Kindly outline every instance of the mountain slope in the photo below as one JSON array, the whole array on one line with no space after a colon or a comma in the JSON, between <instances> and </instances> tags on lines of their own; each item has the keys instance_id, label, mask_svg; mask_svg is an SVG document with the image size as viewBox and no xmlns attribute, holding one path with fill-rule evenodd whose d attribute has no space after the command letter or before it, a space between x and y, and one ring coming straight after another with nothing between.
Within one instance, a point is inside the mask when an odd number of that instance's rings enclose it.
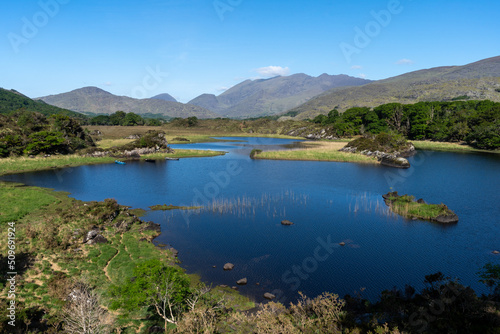
<instances>
[{"instance_id":1,"label":"mountain slope","mask_svg":"<svg viewBox=\"0 0 500 334\"><path fill-rule=\"evenodd\" d=\"M195 116L199 118L213 118L219 116L206 109L196 106L171 101L167 101L160 99L135 99L124 96L117 96L96 87L85 87L70 92L38 98L47 103L60 107L84 113L105 114L110 114L117 111L132 112L138 114L144 114L148 113L155 114L160 114L171 117L188 117Z\"/></svg>"},{"instance_id":2,"label":"mountain slope","mask_svg":"<svg viewBox=\"0 0 500 334\"><path fill-rule=\"evenodd\" d=\"M421 70L378 81L359 87L337 88L324 93L299 106L288 111L287 115L294 116L299 119L312 118L319 114L325 114L336 107L341 111L356 106L374 107L386 103L397 102L407 104L422 101L445 101L460 98L483 100L487 99L500 102L500 56L482 60L477 62L462 66L455 66L439 67Z\"/></svg>"},{"instance_id":3,"label":"mountain slope","mask_svg":"<svg viewBox=\"0 0 500 334\"><path fill-rule=\"evenodd\" d=\"M203 94L187 103L200 106L215 112L223 116L240 118L261 116L278 114L284 111L297 106L307 101L313 97L335 87L348 86L357 86L366 84L372 81L363 79L351 77L346 75L331 75L323 74L318 77L312 77L305 74L296 74L288 76L270 78L272 79L248 80L244 81L236 85L218 96L210 94Z\"/></svg>"},{"instance_id":4,"label":"mountain slope","mask_svg":"<svg viewBox=\"0 0 500 334\"><path fill-rule=\"evenodd\" d=\"M41 113L45 115L60 114L78 118L82 118L86 117L82 114L50 105L42 101L33 100L26 96L14 90L7 90L0 87L0 114L9 114L10 112L22 109L29 111Z\"/></svg>"},{"instance_id":5,"label":"mountain slope","mask_svg":"<svg viewBox=\"0 0 500 334\"><path fill-rule=\"evenodd\" d=\"M169 94L165 93L163 94L161 94L151 97L151 99L157 99L166 101L177 102L177 100Z\"/></svg>"}]
</instances>

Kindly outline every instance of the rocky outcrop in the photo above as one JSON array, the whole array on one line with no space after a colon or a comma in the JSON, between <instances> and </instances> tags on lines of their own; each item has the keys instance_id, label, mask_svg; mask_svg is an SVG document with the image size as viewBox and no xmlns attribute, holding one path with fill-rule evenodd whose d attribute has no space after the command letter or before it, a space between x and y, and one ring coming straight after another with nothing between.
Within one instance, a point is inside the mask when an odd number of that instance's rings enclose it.
<instances>
[{"instance_id":1,"label":"rocky outcrop","mask_svg":"<svg viewBox=\"0 0 500 334\"><path fill-rule=\"evenodd\" d=\"M323 128L312 127L303 127L286 132L285 133L286 135L298 137L303 137L310 140L316 140L325 139L334 140L339 139L335 131L327 127Z\"/></svg>"},{"instance_id":2,"label":"rocky outcrop","mask_svg":"<svg viewBox=\"0 0 500 334\"><path fill-rule=\"evenodd\" d=\"M247 278L243 278L241 279L236 282L238 286L239 285L246 285L248 282Z\"/></svg>"},{"instance_id":3,"label":"rocky outcrop","mask_svg":"<svg viewBox=\"0 0 500 334\"><path fill-rule=\"evenodd\" d=\"M146 222L146 225L141 229L144 231L150 231L161 232L161 225L153 222Z\"/></svg>"},{"instance_id":4,"label":"rocky outcrop","mask_svg":"<svg viewBox=\"0 0 500 334\"><path fill-rule=\"evenodd\" d=\"M88 156L95 157L102 157L109 156L119 158L139 158L143 155L157 153L174 153L174 150L168 147L168 142L165 137L165 133L161 131L149 131L142 136L138 135L132 135L126 138L133 139L137 139L131 143L118 148L114 148L109 150L104 150L96 149L86 155Z\"/></svg>"},{"instance_id":5,"label":"rocky outcrop","mask_svg":"<svg viewBox=\"0 0 500 334\"><path fill-rule=\"evenodd\" d=\"M82 243L90 245L107 243L108 241L105 237L100 234L100 230L97 228L93 228L91 231L87 232Z\"/></svg>"},{"instance_id":6,"label":"rocky outcrop","mask_svg":"<svg viewBox=\"0 0 500 334\"><path fill-rule=\"evenodd\" d=\"M400 157L387 156L380 159L380 164L391 167L405 169L410 168L411 166L408 160L404 158Z\"/></svg>"},{"instance_id":7,"label":"rocky outcrop","mask_svg":"<svg viewBox=\"0 0 500 334\"><path fill-rule=\"evenodd\" d=\"M226 263L223 268L226 271L232 270L234 268L234 264L230 263Z\"/></svg>"},{"instance_id":8,"label":"rocky outcrop","mask_svg":"<svg viewBox=\"0 0 500 334\"><path fill-rule=\"evenodd\" d=\"M450 214L448 215L440 215L432 219L431 220L436 222L446 224L450 224L457 223L459 219L457 215L455 214Z\"/></svg>"},{"instance_id":9,"label":"rocky outcrop","mask_svg":"<svg viewBox=\"0 0 500 334\"><path fill-rule=\"evenodd\" d=\"M276 298L276 296L270 293L266 292L263 296L265 299L272 300Z\"/></svg>"},{"instance_id":10,"label":"rocky outcrop","mask_svg":"<svg viewBox=\"0 0 500 334\"><path fill-rule=\"evenodd\" d=\"M354 153L359 153L368 156L375 157L379 160L381 164L386 166L398 168L404 168L402 169L410 168L411 166L408 160L404 158L399 156L401 152L390 153L382 152L377 150L375 151L365 150L358 152L357 147L347 146L339 150L343 152Z\"/></svg>"},{"instance_id":11,"label":"rocky outcrop","mask_svg":"<svg viewBox=\"0 0 500 334\"><path fill-rule=\"evenodd\" d=\"M287 226L295 225L294 224L294 223L288 220L284 220L280 222L282 223L280 224Z\"/></svg>"}]
</instances>

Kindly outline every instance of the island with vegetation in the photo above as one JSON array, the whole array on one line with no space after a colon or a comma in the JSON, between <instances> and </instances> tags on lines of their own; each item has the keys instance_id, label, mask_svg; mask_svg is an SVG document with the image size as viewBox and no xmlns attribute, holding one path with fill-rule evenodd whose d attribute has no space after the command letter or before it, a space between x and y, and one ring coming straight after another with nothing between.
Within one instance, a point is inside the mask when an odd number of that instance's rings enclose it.
<instances>
[{"instance_id":1,"label":"island with vegetation","mask_svg":"<svg viewBox=\"0 0 500 334\"><path fill-rule=\"evenodd\" d=\"M459 219L457 215L444 204L428 204L422 199L415 200L415 196L403 195L398 195L397 190L383 195L384 200L391 210L395 213L409 219L416 219L429 220L435 222L447 224L453 223L457 223Z\"/></svg>"}]
</instances>

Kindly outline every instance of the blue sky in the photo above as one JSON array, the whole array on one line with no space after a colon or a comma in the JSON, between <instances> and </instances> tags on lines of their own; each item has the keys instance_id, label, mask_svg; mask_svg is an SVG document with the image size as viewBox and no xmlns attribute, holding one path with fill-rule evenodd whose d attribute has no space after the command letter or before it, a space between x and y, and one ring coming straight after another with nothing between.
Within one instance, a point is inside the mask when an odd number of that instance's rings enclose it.
<instances>
[{"instance_id":1,"label":"blue sky","mask_svg":"<svg viewBox=\"0 0 500 334\"><path fill-rule=\"evenodd\" d=\"M96 86L115 94L141 98L167 92L183 103L203 93L220 94L225 89L247 79L302 73L317 76L323 74L345 74L377 80L420 69L448 65L462 65L500 54L499 34L500 30L500 2L496 0L460 1L400 0L305 1L233 0L85 0L32 0L3 2L0 18L0 87L17 90L31 97L60 93L87 86Z\"/></svg>"}]
</instances>

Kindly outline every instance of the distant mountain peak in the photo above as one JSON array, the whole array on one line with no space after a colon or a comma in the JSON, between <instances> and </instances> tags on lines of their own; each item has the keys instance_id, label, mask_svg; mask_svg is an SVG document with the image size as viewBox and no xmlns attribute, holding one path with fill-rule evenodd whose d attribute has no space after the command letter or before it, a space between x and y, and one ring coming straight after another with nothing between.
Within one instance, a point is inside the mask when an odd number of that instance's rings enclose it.
<instances>
[{"instance_id":1,"label":"distant mountain peak","mask_svg":"<svg viewBox=\"0 0 500 334\"><path fill-rule=\"evenodd\" d=\"M333 75L323 74L318 77L313 77L303 73L299 73L285 76L277 76L266 79L245 80L230 88L217 96L207 94L203 94L187 103L203 107L226 117L233 117L237 118L254 117L278 114L287 110L293 108L326 91L335 87L352 86L357 86L369 83L372 81L359 78L356 78L345 75Z\"/></svg>"},{"instance_id":2,"label":"distant mountain peak","mask_svg":"<svg viewBox=\"0 0 500 334\"><path fill-rule=\"evenodd\" d=\"M179 102L176 99L169 94L165 93L164 93L162 94L161 94L151 97L151 99L156 99L161 100L175 102Z\"/></svg>"},{"instance_id":3,"label":"distant mountain peak","mask_svg":"<svg viewBox=\"0 0 500 334\"><path fill-rule=\"evenodd\" d=\"M195 116L199 118L213 118L219 116L204 108L164 99L166 94L160 94L164 98L136 99L125 96L117 96L97 87L90 86L81 88L65 93L41 97L40 100L59 107L84 113L106 114L110 114L120 110L126 112L133 112L137 114L159 114L170 117L188 117Z\"/></svg>"}]
</instances>

